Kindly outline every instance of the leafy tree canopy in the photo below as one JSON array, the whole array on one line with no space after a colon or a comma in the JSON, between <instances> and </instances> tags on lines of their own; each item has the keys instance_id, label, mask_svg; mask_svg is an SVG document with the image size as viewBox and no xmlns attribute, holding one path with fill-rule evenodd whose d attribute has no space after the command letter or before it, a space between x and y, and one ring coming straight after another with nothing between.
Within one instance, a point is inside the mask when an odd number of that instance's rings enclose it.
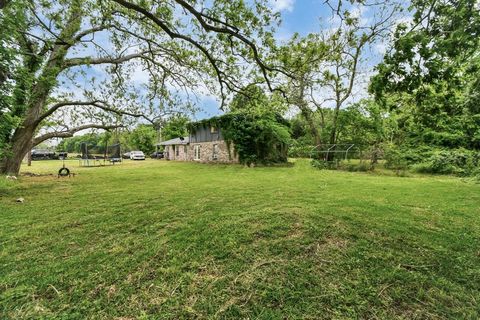
<instances>
[{"instance_id":1,"label":"leafy tree canopy","mask_svg":"<svg viewBox=\"0 0 480 320\"><path fill-rule=\"evenodd\" d=\"M178 115L173 117L168 119L168 120L161 130L161 137L163 141L168 140L188 135L187 125L190 121L190 118L184 115Z\"/></svg>"},{"instance_id":2,"label":"leafy tree canopy","mask_svg":"<svg viewBox=\"0 0 480 320\"><path fill-rule=\"evenodd\" d=\"M283 71L265 63L265 50L260 49L271 43L278 16L271 11L267 0L244 1L240 0L220 0L193 3L181 0L149 1L108 0L66 1L19 0L9 2L1 10L0 81L2 88L0 140L4 151L0 163L0 172L18 174L22 158L32 146L54 137L70 137L81 130L93 128L111 129L130 124L141 117L156 125L171 114L190 108L194 92L208 92L218 96L223 103L229 100L233 92L238 92L243 85L261 77L271 90L270 74ZM134 81L140 71L148 76L141 85Z\"/></svg>"},{"instance_id":3,"label":"leafy tree canopy","mask_svg":"<svg viewBox=\"0 0 480 320\"><path fill-rule=\"evenodd\" d=\"M134 130L132 130L128 136L129 144L132 149L139 150L149 154L155 150L155 145L157 138L157 133L154 128L150 125L142 125L137 126Z\"/></svg>"},{"instance_id":4,"label":"leafy tree canopy","mask_svg":"<svg viewBox=\"0 0 480 320\"><path fill-rule=\"evenodd\" d=\"M409 142L414 145L423 144L435 145L439 147L454 148L463 147L480 149L480 121L478 93L480 73L480 9L476 0L445 1L423 0L413 2L414 17L411 23L400 24L396 30L392 47L382 63L377 68L378 74L372 79L370 90L383 105L397 113L400 129L407 137Z\"/></svg>"}]
</instances>

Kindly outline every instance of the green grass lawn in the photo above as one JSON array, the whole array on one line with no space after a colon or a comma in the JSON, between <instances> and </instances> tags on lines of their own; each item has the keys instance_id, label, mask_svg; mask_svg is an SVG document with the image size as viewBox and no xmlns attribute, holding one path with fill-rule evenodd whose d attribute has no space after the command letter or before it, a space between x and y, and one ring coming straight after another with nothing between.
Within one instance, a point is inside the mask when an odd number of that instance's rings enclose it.
<instances>
[{"instance_id":1,"label":"green grass lawn","mask_svg":"<svg viewBox=\"0 0 480 320\"><path fill-rule=\"evenodd\" d=\"M54 176L24 177L15 182L0 179L0 319L203 319L207 318L294 319L476 319L480 317L480 185L452 177L420 176L404 178L371 174L315 170L305 161L297 161L293 167L257 168L158 161L151 160L98 168L78 168L77 162L71 160L69 165L78 175L73 178L58 179ZM42 161L22 169L39 173L55 173L61 165L60 161ZM25 203L15 203L16 197L25 197Z\"/></svg>"}]
</instances>

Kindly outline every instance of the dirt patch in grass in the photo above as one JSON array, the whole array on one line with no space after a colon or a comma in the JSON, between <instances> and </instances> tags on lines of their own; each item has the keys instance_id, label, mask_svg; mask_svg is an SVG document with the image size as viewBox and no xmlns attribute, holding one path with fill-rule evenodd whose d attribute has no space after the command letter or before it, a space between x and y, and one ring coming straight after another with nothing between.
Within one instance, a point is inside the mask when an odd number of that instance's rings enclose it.
<instances>
[{"instance_id":1,"label":"dirt patch in grass","mask_svg":"<svg viewBox=\"0 0 480 320\"><path fill-rule=\"evenodd\" d=\"M323 263L334 263L337 258L341 255L343 255L348 248L349 244L348 240L335 236L331 236L314 242L306 246L304 252L304 257Z\"/></svg>"},{"instance_id":2,"label":"dirt patch in grass","mask_svg":"<svg viewBox=\"0 0 480 320\"><path fill-rule=\"evenodd\" d=\"M54 176L54 174L52 173L37 173L27 172L23 172L19 174L21 175L19 176L32 177L41 177L50 176Z\"/></svg>"},{"instance_id":3,"label":"dirt patch in grass","mask_svg":"<svg viewBox=\"0 0 480 320\"><path fill-rule=\"evenodd\" d=\"M323 239L313 244L312 245L313 250L315 253L319 253L328 251L332 250L345 251L348 246L348 240L335 236L330 236L328 237Z\"/></svg>"},{"instance_id":4,"label":"dirt patch in grass","mask_svg":"<svg viewBox=\"0 0 480 320\"><path fill-rule=\"evenodd\" d=\"M299 222L297 222L292 225L290 230L287 236L288 239L295 239L302 238L304 235L303 224Z\"/></svg>"}]
</instances>

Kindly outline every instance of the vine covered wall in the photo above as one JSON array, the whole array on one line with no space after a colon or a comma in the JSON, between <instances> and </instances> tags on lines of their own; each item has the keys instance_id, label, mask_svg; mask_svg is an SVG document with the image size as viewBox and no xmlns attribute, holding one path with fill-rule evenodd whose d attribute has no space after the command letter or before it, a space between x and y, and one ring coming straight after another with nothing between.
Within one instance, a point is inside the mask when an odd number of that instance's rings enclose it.
<instances>
[{"instance_id":1,"label":"vine covered wall","mask_svg":"<svg viewBox=\"0 0 480 320\"><path fill-rule=\"evenodd\" d=\"M199 128L210 127L215 127L220 129L225 140L228 145L233 144L235 151L238 155L240 163L249 165L252 164L269 164L287 162L288 145L290 141L290 132L288 123L282 116L275 114L253 114L242 112L234 112L189 124L189 130L193 135Z\"/></svg>"}]
</instances>

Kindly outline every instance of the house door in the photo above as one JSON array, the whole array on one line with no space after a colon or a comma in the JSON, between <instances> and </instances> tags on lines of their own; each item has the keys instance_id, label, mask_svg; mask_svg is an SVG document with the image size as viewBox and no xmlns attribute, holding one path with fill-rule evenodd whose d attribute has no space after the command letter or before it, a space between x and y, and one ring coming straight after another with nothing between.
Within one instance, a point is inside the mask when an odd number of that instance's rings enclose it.
<instances>
[{"instance_id":1,"label":"house door","mask_svg":"<svg viewBox=\"0 0 480 320\"><path fill-rule=\"evenodd\" d=\"M176 150L176 146L174 145L172 145L172 155L171 159L174 160L175 160Z\"/></svg>"}]
</instances>

